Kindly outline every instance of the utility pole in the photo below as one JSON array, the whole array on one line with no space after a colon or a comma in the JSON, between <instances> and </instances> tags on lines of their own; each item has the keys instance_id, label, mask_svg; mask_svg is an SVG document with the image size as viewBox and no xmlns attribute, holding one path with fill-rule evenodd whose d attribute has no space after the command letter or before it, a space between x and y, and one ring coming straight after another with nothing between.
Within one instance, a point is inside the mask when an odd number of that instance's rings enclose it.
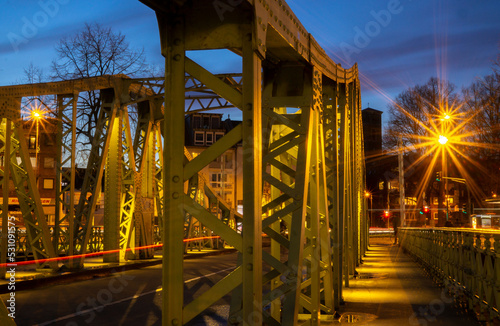
<instances>
[{"instance_id":1,"label":"utility pole","mask_svg":"<svg viewBox=\"0 0 500 326\"><path fill-rule=\"evenodd\" d=\"M400 226L406 226L405 209L405 193L404 172L403 155L402 136L400 136L399 143L398 159L399 177L399 181L400 203Z\"/></svg>"}]
</instances>

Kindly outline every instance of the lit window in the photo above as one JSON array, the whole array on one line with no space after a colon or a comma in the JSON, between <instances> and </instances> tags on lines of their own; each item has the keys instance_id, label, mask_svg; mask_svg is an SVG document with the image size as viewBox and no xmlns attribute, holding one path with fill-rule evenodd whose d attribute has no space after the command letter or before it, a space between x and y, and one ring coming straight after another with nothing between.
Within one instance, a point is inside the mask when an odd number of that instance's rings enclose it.
<instances>
[{"instance_id":1,"label":"lit window","mask_svg":"<svg viewBox=\"0 0 500 326\"><path fill-rule=\"evenodd\" d=\"M28 141L28 148L31 149L36 149L36 136L34 135L30 135Z\"/></svg>"},{"instance_id":2,"label":"lit window","mask_svg":"<svg viewBox=\"0 0 500 326\"><path fill-rule=\"evenodd\" d=\"M43 189L54 189L54 179L44 179L43 182Z\"/></svg>"}]
</instances>

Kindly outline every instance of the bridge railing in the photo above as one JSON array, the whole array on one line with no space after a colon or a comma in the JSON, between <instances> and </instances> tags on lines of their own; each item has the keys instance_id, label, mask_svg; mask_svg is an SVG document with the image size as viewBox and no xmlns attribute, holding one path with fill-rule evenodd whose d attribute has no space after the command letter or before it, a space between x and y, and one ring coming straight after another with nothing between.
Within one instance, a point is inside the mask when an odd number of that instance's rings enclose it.
<instances>
[{"instance_id":1,"label":"bridge railing","mask_svg":"<svg viewBox=\"0 0 500 326\"><path fill-rule=\"evenodd\" d=\"M481 320L487 320L500 319L499 309L500 305L500 230L449 228L399 228L398 237L401 245L404 250L424 264L439 281L452 293L453 297L459 301L465 300L469 309L474 310Z\"/></svg>"},{"instance_id":2,"label":"bridge railing","mask_svg":"<svg viewBox=\"0 0 500 326\"><path fill-rule=\"evenodd\" d=\"M34 259L32 248L28 245L27 238L26 228L22 227L15 227L15 252L16 261L19 260ZM92 253L99 252L103 251L103 226L93 226L90 235L89 241L87 245L86 253ZM59 239L58 243L60 256L68 255L69 249L67 243L64 239ZM54 235L54 227L50 225L49 230L52 238ZM64 231L69 227L66 226L60 226L59 228ZM60 238L64 237L65 231L58 235ZM0 230L1 233L1 227ZM0 247L1 250L1 244Z\"/></svg>"}]
</instances>

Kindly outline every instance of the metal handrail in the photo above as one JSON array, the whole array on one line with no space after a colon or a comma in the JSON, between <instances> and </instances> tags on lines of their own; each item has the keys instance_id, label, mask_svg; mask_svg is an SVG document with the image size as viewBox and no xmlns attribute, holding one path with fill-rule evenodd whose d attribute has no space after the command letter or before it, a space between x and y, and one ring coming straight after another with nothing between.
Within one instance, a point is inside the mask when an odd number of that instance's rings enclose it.
<instances>
[{"instance_id":1,"label":"metal handrail","mask_svg":"<svg viewBox=\"0 0 500 326\"><path fill-rule=\"evenodd\" d=\"M452 293L455 298L462 299L466 301L470 309L476 312L480 320L491 320L500 318L500 300L495 299L500 297L500 248L500 230L488 229L442 228L400 228L398 234L399 242L404 250L417 259Z\"/></svg>"}]
</instances>

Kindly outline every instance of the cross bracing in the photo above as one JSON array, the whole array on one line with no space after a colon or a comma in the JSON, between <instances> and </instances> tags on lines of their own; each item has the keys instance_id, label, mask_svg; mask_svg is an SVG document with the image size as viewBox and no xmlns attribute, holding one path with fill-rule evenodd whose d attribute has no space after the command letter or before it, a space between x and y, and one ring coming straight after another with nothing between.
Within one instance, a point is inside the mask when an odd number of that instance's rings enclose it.
<instances>
[{"instance_id":1,"label":"cross bracing","mask_svg":"<svg viewBox=\"0 0 500 326\"><path fill-rule=\"evenodd\" d=\"M78 254L87 252L95 233L92 227L94 209L102 191L107 202L103 249L120 249L104 257L108 261L151 257L153 251L134 248L154 243L152 217L157 214L163 250L163 325L180 325L188 322L227 294L232 296L228 324L257 325L294 325L303 323L318 325L322 321L335 319L342 297L342 287L347 285L367 247L367 228L363 195L364 179L359 83L357 66L345 69L329 58L283 0L240 1L226 5L233 9L208 15L214 3L205 1L169 1L143 0L157 14L166 69L165 78L131 79L125 76L107 76L53 83L0 87L0 114L2 125L1 153L18 153L26 160L9 160L9 174L2 170L2 185L7 187L9 179L14 179L28 191L17 195L23 198L27 227L26 245L36 258L54 257L59 254ZM100 112L79 202L61 200L62 187L55 201L62 209L53 237L43 218L43 212L37 205L40 199L30 167L29 151L15 144L22 143L16 129L23 96L57 95L57 104L53 109L59 120L57 146L66 149L56 165L59 180L71 197L75 191L70 186L75 174L74 117L78 93L99 89L102 98ZM239 252L238 264L232 272L199 297L183 303L182 264L186 237L208 233L216 235ZM184 146L185 114L218 109L240 110L243 122L196 157L191 157ZM243 148L243 217L221 199L199 171L238 142ZM241 73L216 75L186 56L186 50L228 49L241 57ZM137 119L133 125L128 114L128 105L136 105ZM262 237L271 239L270 251L262 247ZM73 267L82 266L81 258L66 262ZM44 264L45 269L58 267ZM63 138L74 142L63 144Z\"/></svg>"},{"instance_id":2,"label":"cross bracing","mask_svg":"<svg viewBox=\"0 0 500 326\"><path fill-rule=\"evenodd\" d=\"M179 247L184 218L180 211L196 212L197 204L188 196L181 197L182 186L178 179L187 180L223 150L220 146L188 162L181 158L183 143L165 142L163 162L170 161L170 167L164 166L164 220L163 233L167 250L164 256L163 285L163 325L185 324L224 295L231 293L231 306L228 318L228 324L255 325L294 325L302 323L317 325L324 320L333 320L342 300L342 287L348 283L367 246L367 229L364 199L364 172L360 107L360 90L357 66L345 69L331 59L306 30L284 1L270 0L226 2L141 0L156 12L166 69L165 90L165 108L164 133L172 136L184 132L183 118L187 96L181 91L186 86L184 76L190 75L223 99L218 105L230 104L241 111L242 121L240 130L234 130L231 140L241 142L243 150L243 214L241 235L206 215L202 218L206 224L239 252L238 267L204 294L190 303L177 299L182 290L182 251ZM201 50L228 49L241 57L241 75L234 84L216 76L189 57L186 51ZM262 237L271 238L270 251L262 247Z\"/></svg>"}]
</instances>

